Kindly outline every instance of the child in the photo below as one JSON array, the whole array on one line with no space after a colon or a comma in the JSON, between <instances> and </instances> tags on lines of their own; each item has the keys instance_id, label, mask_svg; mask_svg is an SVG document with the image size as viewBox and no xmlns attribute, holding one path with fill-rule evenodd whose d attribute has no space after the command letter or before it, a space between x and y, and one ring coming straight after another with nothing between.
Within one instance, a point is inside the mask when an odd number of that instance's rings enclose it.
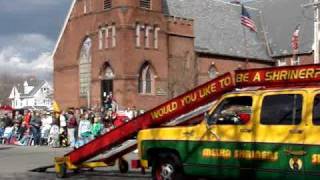
<instances>
[{"instance_id":1,"label":"child","mask_svg":"<svg viewBox=\"0 0 320 180\"><path fill-rule=\"evenodd\" d=\"M31 143L31 141L30 128L28 128L26 122L24 122L23 121L22 126L20 129L20 137L19 141L18 141L14 144L24 146L32 144Z\"/></svg>"},{"instance_id":2,"label":"child","mask_svg":"<svg viewBox=\"0 0 320 180\"><path fill-rule=\"evenodd\" d=\"M83 115L80 117L80 121L78 129L78 132L79 140L77 144L77 147L79 147L87 143L92 139L91 126L92 126L91 123L88 118L89 118L89 115L87 114Z\"/></svg>"},{"instance_id":3,"label":"child","mask_svg":"<svg viewBox=\"0 0 320 180\"><path fill-rule=\"evenodd\" d=\"M13 126L9 126L5 128L2 138L4 141L4 143L9 143L11 138L13 134L14 128Z\"/></svg>"},{"instance_id":4,"label":"child","mask_svg":"<svg viewBox=\"0 0 320 180\"><path fill-rule=\"evenodd\" d=\"M60 136L59 131L60 133L59 128L59 126L55 123L53 124L52 125L50 129L48 140L48 146L55 148L59 147L60 146L60 142L59 137Z\"/></svg>"},{"instance_id":5,"label":"child","mask_svg":"<svg viewBox=\"0 0 320 180\"><path fill-rule=\"evenodd\" d=\"M91 132L94 137L95 138L101 135L101 134L103 127L100 121L99 117L95 117L94 120L94 124L92 125Z\"/></svg>"}]
</instances>

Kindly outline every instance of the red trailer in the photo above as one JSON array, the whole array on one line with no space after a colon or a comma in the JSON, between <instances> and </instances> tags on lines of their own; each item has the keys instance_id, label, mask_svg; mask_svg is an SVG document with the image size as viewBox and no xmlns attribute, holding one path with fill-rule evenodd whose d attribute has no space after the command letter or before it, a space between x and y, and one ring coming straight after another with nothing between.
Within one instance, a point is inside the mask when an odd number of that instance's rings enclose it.
<instances>
[{"instance_id":1,"label":"red trailer","mask_svg":"<svg viewBox=\"0 0 320 180\"><path fill-rule=\"evenodd\" d=\"M133 138L142 129L158 127L175 119L180 116L188 113L200 107L208 104L214 101L222 95L234 89L234 85L231 74L227 73L200 86L156 107L137 117L119 126L76 150L70 152L64 156L55 158L55 169L58 177L65 177L67 170L76 170L80 168L88 168L103 167L114 164L115 160L119 159L119 165L120 171L125 172L128 168L128 163L121 157L137 148L136 140L131 141L127 141ZM105 158L96 161L87 161L107 151ZM177 123L183 123L185 121Z\"/></svg>"}]
</instances>

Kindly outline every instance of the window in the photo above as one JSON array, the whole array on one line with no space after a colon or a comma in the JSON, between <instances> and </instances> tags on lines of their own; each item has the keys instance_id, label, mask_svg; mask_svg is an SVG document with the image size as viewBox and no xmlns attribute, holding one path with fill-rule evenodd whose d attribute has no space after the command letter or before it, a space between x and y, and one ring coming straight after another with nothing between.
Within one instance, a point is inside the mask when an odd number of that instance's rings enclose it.
<instances>
[{"instance_id":1,"label":"window","mask_svg":"<svg viewBox=\"0 0 320 180\"><path fill-rule=\"evenodd\" d=\"M151 4L150 0L140 0L140 7L143 8L147 9L151 9Z\"/></svg>"},{"instance_id":2,"label":"window","mask_svg":"<svg viewBox=\"0 0 320 180\"><path fill-rule=\"evenodd\" d=\"M278 59L277 62L277 66L286 66L287 64L286 59L284 58L280 59Z\"/></svg>"},{"instance_id":3,"label":"window","mask_svg":"<svg viewBox=\"0 0 320 180\"><path fill-rule=\"evenodd\" d=\"M111 33L112 39L112 47L115 47L116 45L116 27L117 26L113 25L111 27L111 31L112 35Z\"/></svg>"},{"instance_id":4,"label":"window","mask_svg":"<svg viewBox=\"0 0 320 180\"><path fill-rule=\"evenodd\" d=\"M296 125L300 123L301 122L302 110L302 95L296 94L283 94L279 95L273 95L265 96L263 100L260 119L261 119L261 124L272 125Z\"/></svg>"},{"instance_id":5,"label":"window","mask_svg":"<svg viewBox=\"0 0 320 180\"><path fill-rule=\"evenodd\" d=\"M104 77L104 79L113 79L114 77L115 76L113 71L111 67L109 66L107 66L105 70Z\"/></svg>"},{"instance_id":6,"label":"window","mask_svg":"<svg viewBox=\"0 0 320 180\"><path fill-rule=\"evenodd\" d=\"M218 73L216 67L213 65L211 65L208 71L209 78L212 79L216 78Z\"/></svg>"},{"instance_id":7,"label":"window","mask_svg":"<svg viewBox=\"0 0 320 180\"><path fill-rule=\"evenodd\" d=\"M139 24L137 22L136 27L136 47L140 47L140 37L141 39L140 34L141 29Z\"/></svg>"},{"instance_id":8,"label":"window","mask_svg":"<svg viewBox=\"0 0 320 180\"><path fill-rule=\"evenodd\" d=\"M106 29L105 28L101 28L99 31L99 49L103 49L105 45L106 39L107 39L106 36Z\"/></svg>"},{"instance_id":9,"label":"window","mask_svg":"<svg viewBox=\"0 0 320 180\"><path fill-rule=\"evenodd\" d=\"M147 48L151 48L158 49L159 45L159 35L160 27L156 26L146 25L142 25L138 23L136 23L136 47L140 47L141 45L141 41L144 42L144 47ZM142 37L141 35L142 33Z\"/></svg>"},{"instance_id":10,"label":"window","mask_svg":"<svg viewBox=\"0 0 320 180\"><path fill-rule=\"evenodd\" d=\"M157 49L158 49L159 46L158 42L159 44L159 35L160 27L155 27L154 34L154 48Z\"/></svg>"},{"instance_id":11,"label":"window","mask_svg":"<svg viewBox=\"0 0 320 180\"><path fill-rule=\"evenodd\" d=\"M100 50L104 48L115 47L116 47L116 27L114 23L112 26L105 26L100 28L99 33L99 48ZM111 45L109 44L110 42L111 44Z\"/></svg>"},{"instance_id":12,"label":"window","mask_svg":"<svg viewBox=\"0 0 320 180\"><path fill-rule=\"evenodd\" d=\"M91 77L91 39L87 37L83 44L80 52L79 67L79 74L80 80L79 78L80 86L80 96L83 97L87 97L88 94L90 89Z\"/></svg>"},{"instance_id":13,"label":"window","mask_svg":"<svg viewBox=\"0 0 320 180\"><path fill-rule=\"evenodd\" d=\"M152 27L150 26L146 26L145 31L145 47L148 48L150 47L150 32L152 29Z\"/></svg>"},{"instance_id":14,"label":"window","mask_svg":"<svg viewBox=\"0 0 320 180\"><path fill-rule=\"evenodd\" d=\"M299 56L295 56L295 57L291 59L291 65L300 65L300 57Z\"/></svg>"},{"instance_id":15,"label":"window","mask_svg":"<svg viewBox=\"0 0 320 180\"><path fill-rule=\"evenodd\" d=\"M249 122L251 117L252 107L252 97L248 96L240 96L236 97L233 97L227 98L220 103L214 113L211 114L208 121L209 125L214 124L221 124L230 125L245 124Z\"/></svg>"},{"instance_id":16,"label":"window","mask_svg":"<svg viewBox=\"0 0 320 180\"><path fill-rule=\"evenodd\" d=\"M318 125L320 125L320 95L318 95L320 94L316 95L314 99L313 110L313 124Z\"/></svg>"},{"instance_id":17,"label":"window","mask_svg":"<svg viewBox=\"0 0 320 180\"><path fill-rule=\"evenodd\" d=\"M84 6L83 9L84 14L89 13L91 10L91 0L84 0L83 5Z\"/></svg>"},{"instance_id":18,"label":"window","mask_svg":"<svg viewBox=\"0 0 320 180\"><path fill-rule=\"evenodd\" d=\"M152 94L154 90L154 72L150 65L147 63L143 65L139 74L139 83L138 81L139 90L138 88L139 93L144 94Z\"/></svg>"},{"instance_id":19,"label":"window","mask_svg":"<svg viewBox=\"0 0 320 180\"><path fill-rule=\"evenodd\" d=\"M104 7L103 5L105 11L106 10L113 8L112 7L112 1L110 0L104 0Z\"/></svg>"}]
</instances>

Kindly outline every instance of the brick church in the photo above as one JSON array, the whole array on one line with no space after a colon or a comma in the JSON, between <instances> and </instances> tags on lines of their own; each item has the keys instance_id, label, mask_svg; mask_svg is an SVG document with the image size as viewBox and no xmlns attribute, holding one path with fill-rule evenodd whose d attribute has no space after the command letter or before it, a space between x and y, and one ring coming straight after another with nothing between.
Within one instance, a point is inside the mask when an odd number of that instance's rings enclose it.
<instances>
[{"instance_id":1,"label":"brick church","mask_svg":"<svg viewBox=\"0 0 320 180\"><path fill-rule=\"evenodd\" d=\"M149 109L161 103L217 76L238 68L248 68L265 67L274 65L275 61L270 55L270 48L263 33L260 16L260 11L253 9L248 9L257 26L258 32L253 32L241 25L240 20L241 6L214 0L81 0L74 0L71 6L54 51L54 98L62 108L92 106L100 106L108 94L112 92L116 101L123 107L131 107L135 106L139 109Z\"/></svg>"}]
</instances>

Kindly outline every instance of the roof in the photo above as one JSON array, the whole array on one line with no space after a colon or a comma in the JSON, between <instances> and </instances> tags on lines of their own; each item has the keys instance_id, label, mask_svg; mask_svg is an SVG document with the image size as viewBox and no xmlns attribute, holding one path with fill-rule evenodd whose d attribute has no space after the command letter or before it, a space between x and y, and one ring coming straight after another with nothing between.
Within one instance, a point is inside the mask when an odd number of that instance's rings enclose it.
<instances>
[{"instance_id":1,"label":"roof","mask_svg":"<svg viewBox=\"0 0 320 180\"><path fill-rule=\"evenodd\" d=\"M270 56L268 55L266 42L262 33L262 28L260 19L260 11L251 8L247 10L255 22L258 29L258 33L253 32L242 25L240 20L241 14L241 6L217 0L163 0L164 13L167 15L194 19L195 45L196 52L200 52L213 54L246 58L246 57L254 59L265 60L271 60ZM247 51L246 48L246 40L247 42Z\"/></svg>"},{"instance_id":2,"label":"roof","mask_svg":"<svg viewBox=\"0 0 320 180\"><path fill-rule=\"evenodd\" d=\"M18 84L16 87L18 91L21 95L22 96L32 96L47 82L43 80L30 79L32 80L27 80L27 82L29 86L33 86L34 88L27 94L24 93L24 85L22 84Z\"/></svg>"},{"instance_id":3,"label":"roof","mask_svg":"<svg viewBox=\"0 0 320 180\"><path fill-rule=\"evenodd\" d=\"M271 56L275 57L279 56L292 55L291 44L291 37L293 32L298 24L302 25L301 26L299 36L299 52L300 54L312 52L314 29L313 7L303 9L302 5L310 2L310 0L261 0L257 1L253 1L245 4L248 6L260 9L262 16L264 24L268 42L272 51Z\"/></svg>"}]
</instances>

